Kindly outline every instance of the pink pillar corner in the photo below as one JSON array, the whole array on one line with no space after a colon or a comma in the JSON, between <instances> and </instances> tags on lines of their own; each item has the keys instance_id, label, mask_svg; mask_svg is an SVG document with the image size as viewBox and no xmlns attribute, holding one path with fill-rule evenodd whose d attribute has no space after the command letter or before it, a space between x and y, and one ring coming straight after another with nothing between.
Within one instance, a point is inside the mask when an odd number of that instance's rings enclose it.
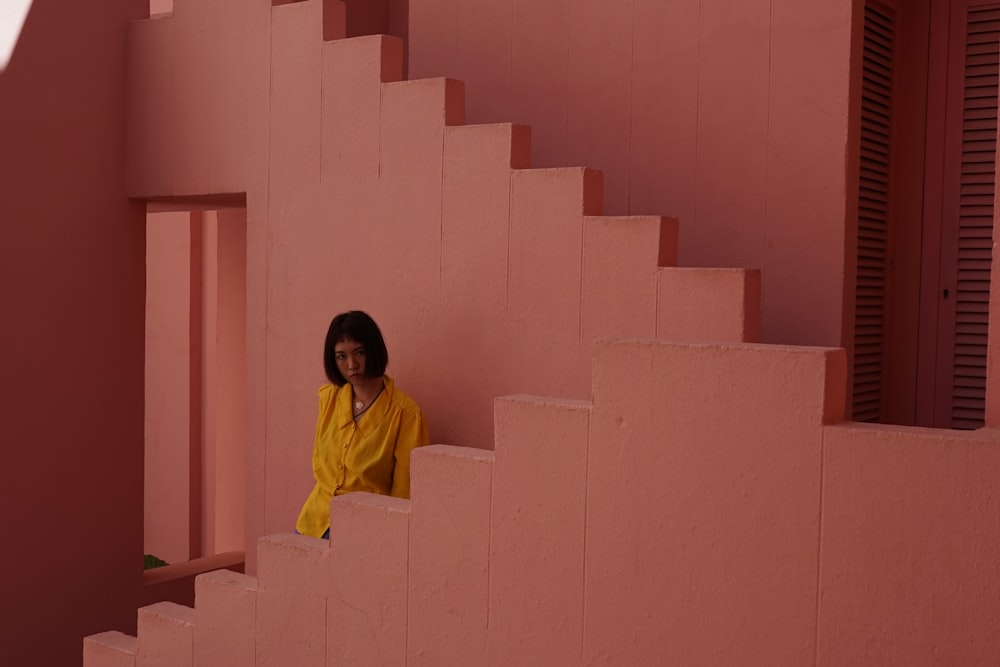
<instances>
[{"instance_id":1,"label":"pink pillar corner","mask_svg":"<svg viewBox=\"0 0 1000 667\"><path fill-rule=\"evenodd\" d=\"M195 622L193 642L194 667L209 667L226 664L239 665L255 665L256 594L257 583L255 578L228 570L218 570L200 575L195 579Z\"/></svg>"},{"instance_id":2,"label":"pink pillar corner","mask_svg":"<svg viewBox=\"0 0 1000 667\"><path fill-rule=\"evenodd\" d=\"M162 602L138 609L137 656L136 667L186 667L193 664L193 635L195 616L192 608L169 602Z\"/></svg>"},{"instance_id":3,"label":"pink pillar corner","mask_svg":"<svg viewBox=\"0 0 1000 667\"><path fill-rule=\"evenodd\" d=\"M495 406L496 449L494 466L490 553L490 587L489 664L499 666L519 664L529 656L535 664L557 665L574 663L582 651L584 596L585 524L588 444L591 412L589 402L517 396L497 399Z\"/></svg>"},{"instance_id":4,"label":"pink pillar corner","mask_svg":"<svg viewBox=\"0 0 1000 667\"><path fill-rule=\"evenodd\" d=\"M85 637L83 643L83 667L135 667L136 663L137 645L137 638L117 631L110 631Z\"/></svg>"},{"instance_id":5,"label":"pink pillar corner","mask_svg":"<svg viewBox=\"0 0 1000 667\"><path fill-rule=\"evenodd\" d=\"M491 488L493 452L445 445L434 445L413 450L411 464L411 505L409 551L407 664L414 667L450 664L481 665L486 657L489 593L488 589Z\"/></svg>"},{"instance_id":6,"label":"pink pillar corner","mask_svg":"<svg viewBox=\"0 0 1000 667\"><path fill-rule=\"evenodd\" d=\"M327 666L350 667L367 663L377 655L384 664L401 665L406 663L408 578L408 555L410 504L409 500L366 493L353 493L335 497L331 503L331 530L329 564L331 585L327 616Z\"/></svg>"},{"instance_id":7,"label":"pink pillar corner","mask_svg":"<svg viewBox=\"0 0 1000 667\"><path fill-rule=\"evenodd\" d=\"M261 667L284 667L291 664L300 667L324 667L326 646L326 599L329 588L328 564L329 546L327 541L294 534L277 534L261 538L258 543L258 575L256 625L256 666Z\"/></svg>"}]
</instances>

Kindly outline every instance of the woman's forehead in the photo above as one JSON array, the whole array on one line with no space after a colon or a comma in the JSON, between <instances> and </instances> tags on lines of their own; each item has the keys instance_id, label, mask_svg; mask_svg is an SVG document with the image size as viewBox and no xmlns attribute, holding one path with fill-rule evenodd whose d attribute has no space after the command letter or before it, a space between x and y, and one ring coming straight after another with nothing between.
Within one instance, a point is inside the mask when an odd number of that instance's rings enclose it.
<instances>
[{"instance_id":1,"label":"woman's forehead","mask_svg":"<svg viewBox=\"0 0 1000 667\"><path fill-rule=\"evenodd\" d=\"M334 347L335 351L352 351L363 346L360 342L348 337L344 337L337 341Z\"/></svg>"}]
</instances>

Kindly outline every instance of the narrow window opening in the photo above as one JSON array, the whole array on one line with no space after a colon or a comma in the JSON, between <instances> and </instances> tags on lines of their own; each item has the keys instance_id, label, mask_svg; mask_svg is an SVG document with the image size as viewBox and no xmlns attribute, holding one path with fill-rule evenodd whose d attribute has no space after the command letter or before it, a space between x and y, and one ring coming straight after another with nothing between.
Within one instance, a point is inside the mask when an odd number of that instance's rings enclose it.
<instances>
[{"instance_id":1,"label":"narrow window opening","mask_svg":"<svg viewBox=\"0 0 1000 667\"><path fill-rule=\"evenodd\" d=\"M170 564L245 549L246 447L246 208L180 209L173 205L149 205L147 211L146 282L146 323L144 551Z\"/></svg>"}]
</instances>

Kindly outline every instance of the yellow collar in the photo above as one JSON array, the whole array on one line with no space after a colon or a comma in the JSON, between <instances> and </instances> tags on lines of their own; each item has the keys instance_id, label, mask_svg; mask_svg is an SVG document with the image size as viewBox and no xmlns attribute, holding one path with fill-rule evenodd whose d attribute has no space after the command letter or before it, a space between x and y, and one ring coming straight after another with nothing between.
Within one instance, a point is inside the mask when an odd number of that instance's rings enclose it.
<instances>
[{"instance_id":1,"label":"yellow collar","mask_svg":"<svg viewBox=\"0 0 1000 667\"><path fill-rule=\"evenodd\" d=\"M354 397L353 388L349 384L341 387L337 394L334 407L334 422L342 429L354 425L363 433L368 431L384 417L391 403L394 385L394 381L386 374L383 378L385 387L372 404L355 422L353 415L352 405Z\"/></svg>"}]
</instances>

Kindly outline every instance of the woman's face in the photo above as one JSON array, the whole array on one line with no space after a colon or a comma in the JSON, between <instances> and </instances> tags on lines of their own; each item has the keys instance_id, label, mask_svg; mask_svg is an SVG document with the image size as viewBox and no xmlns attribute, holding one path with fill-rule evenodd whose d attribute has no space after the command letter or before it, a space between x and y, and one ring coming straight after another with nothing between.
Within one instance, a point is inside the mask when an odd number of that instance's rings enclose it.
<instances>
[{"instance_id":1,"label":"woman's face","mask_svg":"<svg viewBox=\"0 0 1000 667\"><path fill-rule=\"evenodd\" d=\"M352 339L345 339L335 344L334 353L337 369L347 382L355 386L364 381L365 373L365 351L363 345Z\"/></svg>"}]
</instances>

